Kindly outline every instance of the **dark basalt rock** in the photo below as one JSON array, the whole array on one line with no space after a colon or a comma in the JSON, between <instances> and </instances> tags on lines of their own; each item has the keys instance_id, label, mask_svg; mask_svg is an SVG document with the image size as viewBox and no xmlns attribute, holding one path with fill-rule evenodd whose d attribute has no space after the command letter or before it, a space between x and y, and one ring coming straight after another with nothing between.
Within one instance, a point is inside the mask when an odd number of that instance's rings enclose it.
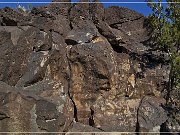
<instances>
[{"instance_id":1,"label":"dark basalt rock","mask_svg":"<svg viewBox=\"0 0 180 135\"><path fill-rule=\"evenodd\" d=\"M73 123L71 128L70 129L68 133L66 133L66 135L70 135L77 134L77 133L81 135L82 134L84 133L87 134L92 134L90 133L86 133L87 132L101 132L103 131L96 128L94 128L91 126L82 124L78 122L74 122L76 123ZM70 133L73 132L75 133Z\"/></svg>"},{"instance_id":2,"label":"dark basalt rock","mask_svg":"<svg viewBox=\"0 0 180 135\"><path fill-rule=\"evenodd\" d=\"M36 48L42 46L45 42L45 44L49 42L51 40L46 38L48 38L48 35L44 32L39 30L38 28L30 27L21 34L18 40L17 45L12 47L12 49L10 48L5 56L1 58L5 58L7 60L3 63L7 63L5 62L8 61L8 65L4 64L3 64L1 68L6 70L6 72L3 72L2 75L2 81L6 82L11 85L16 85L17 82L22 76L25 72L27 67L28 62L28 58L33 51L33 48Z\"/></svg>"},{"instance_id":3,"label":"dark basalt rock","mask_svg":"<svg viewBox=\"0 0 180 135\"><path fill-rule=\"evenodd\" d=\"M0 110L0 132L68 132L65 134L74 134L70 132L133 132L137 131L142 132L159 132L164 130L171 131L179 131L177 124L179 116L177 109L179 105L178 91L171 92L169 96L174 100L176 106L172 110L177 114L167 116L168 108L165 103L167 95L166 87L169 80L169 71L170 67L168 63L169 59L167 53L156 50L148 41L152 30L147 25L147 19L142 15L129 9L121 7L110 7L105 9L101 3L86 3L82 4L78 3L74 4L68 3L53 3L46 6L33 8L31 12L21 12L8 8L0 9ZM62 2L62 0L53 0L56 2ZM177 116L174 123L173 116ZM88 0L82 0L82 2L88 2Z\"/></svg>"},{"instance_id":4,"label":"dark basalt rock","mask_svg":"<svg viewBox=\"0 0 180 135\"><path fill-rule=\"evenodd\" d=\"M20 11L16 11L8 7L7 7L3 9L0 9L0 19L1 17L0 21L1 19L0 24L0 26L14 26L21 25L25 25L29 24L30 21L31 23L31 16L27 15L29 14L18 12Z\"/></svg>"},{"instance_id":5,"label":"dark basalt rock","mask_svg":"<svg viewBox=\"0 0 180 135\"><path fill-rule=\"evenodd\" d=\"M132 21L133 23L133 21L138 19L142 17L143 17L143 15L127 8L115 6L112 6L106 9L105 10L105 21L110 25L114 24L118 24L125 23L125 22Z\"/></svg>"},{"instance_id":6,"label":"dark basalt rock","mask_svg":"<svg viewBox=\"0 0 180 135\"><path fill-rule=\"evenodd\" d=\"M148 131L155 130L156 132L156 128L159 129L159 131L157 130L158 133L160 131L160 127L159 125L160 125L166 121L167 120L167 116L164 109L163 108L164 104L165 106L165 99L164 101L159 99L155 97L147 96L149 97L144 97L141 101L141 103L138 109L138 120L139 126L141 131Z\"/></svg>"},{"instance_id":7,"label":"dark basalt rock","mask_svg":"<svg viewBox=\"0 0 180 135\"><path fill-rule=\"evenodd\" d=\"M71 7L71 2L70 4L71 0L51 0L54 2L60 2L58 3L54 3L50 4L49 8L52 13L58 15L62 15L67 18L69 17L69 10Z\"/></svg>"}]
</instances>

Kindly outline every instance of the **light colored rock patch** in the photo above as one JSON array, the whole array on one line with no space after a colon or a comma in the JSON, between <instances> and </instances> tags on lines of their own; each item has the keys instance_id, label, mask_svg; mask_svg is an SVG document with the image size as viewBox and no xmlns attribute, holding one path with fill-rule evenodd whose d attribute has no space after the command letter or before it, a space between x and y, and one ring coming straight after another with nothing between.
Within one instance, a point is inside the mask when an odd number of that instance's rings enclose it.
<instances>
[{"instance_id":1,"label":"light colored rock patch","mask_svg":"<svg viewBox=\"0 0 180 135\"><path fill-rule=\"evenodd\" d=\"M39 40L37 42L38 47L41 47L39 46L43 45L43 41Z\"/></svg>"},{"instance_id":2,"label":"light colored rock patch","mask_svg":"<svg viewBox=\"0 0 180 135\"><path fill-rule=\"evenodd\" d=\"M56 50L60 50L59 49L58 45L53 43L52 45L52 49Z\"/></svg>"},{"instance_id":3,"label":"light colored rock patch","mask_svg":"<svg viewBox=\"0 0 180 135\"><path fill-rule=\"evenodd\" d=\"M34 71L34 75L38 73L39 67L37 67Z\"/></svg>"},{"instance_id":4,"label":"light colored rock patch","mask_svg":"<svg viewBox=\"0 0 180 135\"><path fill-rule=\"evenodd\" d=\"M130 31L126 33L128 34L126 35L131 36L132 35Z\"/></svg>"},{"instance_id":5,"label":"light colored rock patch","mask_svg":"<svg viewBox=\"0 0 180 135\"><path fill-rule=\"evenodd\" d=\"M49 122L57 120L54 118L55 119L47 120L45 121L48 122Z\"/></svg>"},{"instance_id":6,"label":"light colored rock patch","mask_svg":"<svg viewBox=\"0 0 180 135\"><path fill-rule=\"evenodd\" d=\"M88 32L87 34L86 32L86 37L94 38L93 37L93 35L92 34Z\"/></svg>"},{"instance_id":7,"label":"light colored rock patch","mask_svg":"<svg viewBox=\"0 0 180 135\"><path fill-rule=\"evenodd\" d=\"M64 90L64 86L61 86L60 90L59 91L60 96L65 102L66 98L66 95Z\"/></svg>"},{"instance_id":8,"label":"light colored rock patch","mask_svg":"<svg viewBox=\"0 0 180 135\"><path fill-rule=\"evenodd\" d=\"M123 37L117 37L116 40L118 40L118 41L123 39L121 38Z\"/></svg>"},{"instance_id":9,"label":"light colored rock patch","mask_svg":"<svg viewBox=\"0 0 180 135\"><path fill-rule=\"evenodd\" d=\"M59 98L63 100L63 105L61 101L61 104L59 101L58 104L57 108L58 112L59 112L63 113L64 103L66 102L66 98L67 96L64 91L64 86L61 86L58 91L59 97Z\"/></svg>"},{"instance_id":10,"label":"light colored rock patch","mask_svg":"<svg viewBox=\"0 0 180 135\"><path fill-rule=\"evenodd\" d=\"M146 107L142 107L142 109L144 113L144 115L149 117L150 119L152 115L153 115L154 111L155 110L150 107L144 106Z\"/></svg>"},{"instance_id":11,"label":"light colored rock patch","mask_svg":"<svg viewBox=\"0 0 180 135\"><path fill-rule=\"evenodd\" d=\"M135 75L133 73L128 79L128 81L132 86L134 89L135 85Z\"/></svg>"},{"instance_id":12,"label":"light colored rock patch","mask_svg":"<svg viewBox=\"0 0 180 135\"><path fill-rule=\"evenodd\" d=\"M74 35L68 35L68 38L74 37Z\"/></svg>"},{"instance_id":13,"label":"light colored rock patch","mask_svg":"<svg viewBox=\"0 0 180 135\"><path fill-rule=\"evenodd\" d=\"M47 79L45 80L49 80L51 73L50 65L47 66L45 77Z\"/></svg>"},{"instance_id":14,"label":"light colored rock patch","mask_svg":"<svg viewBox=\"0 0 180 135\"><path fill-rule=\"evenodd\" d=\"M119 126L125 127L123 126L130 127L128 126L134 127L136 124L136 117L138 106L139 108L140 99L134 100L136 99L126 100L127 99L118 100L114 101L100 98L96 101L96 103L97 104L93 105L95 112L94 120L97 128L99 126L101 129L101 126L105 126L106 125L101 125L103 124L99 121L107 121L103 119L105 118L104 117L110 118L108 117L114 117L117 119L115 120L109 121L108 120L109 124L115 123L113 122L118 123L118 127ZM107 128L108 126L106 124Z\"/></svg>"},{"instance_id":15,"label":"light colored rock patch","mask_svg":"<svg viewBox=\"0 0 180 135\"><path fill-rule=\"evenodd\" d=\"M97 37L93 39L92 42L92 43L103 42L104 41L103 38L99 37Z\"/></svg>"},{"instance_id":16,"label":"light colored rock patch","mask_svg":"<svg viewBox=\"0 0 180 135\"><path fill-rule=\"evenodd\" d=\"M90 32L86 33L86 36L92 35L89 33Z\"/></svg>"},{"instance_id":17,"label":"light colored rock patch","mask_svg":"<svg viewBox=\"0 0 180 135\"><path fill-rule=\"evenodd\" d=\"M48 57L44 57L43 59L42 57L42 60L40 64L40 65L42 68L48 59ZM43 54L45 55L49 54L47 53Z\"/></svg>"},{"instance_id":18,"label":"light colored rock patch","mask_svg":"<svg viewBox=\"0 0 180 135\"><path fill-rule=\"evenodd\" d=\"M35 104L31 110L30 109L31 121L31 125L30 123L31 127L31 132L37 132L38 130L38 126L36 122L37 115L36 114L36 106Z\"/></svg>"},{"instance_id":19,"label":"light colored rock patch","mask_svg":"<svg viewBox=\"0 0 180 135\"><path fill-rule=\"evenodd\" d=\"M26 36L25 38L28 45L29 43L29 42Z\"/></svg>"},{"instance_id":20,"label":"light colored rock patch","mask_svg":"<svg viewBox=\"0 0 180 135\"><path fill-rule=\"evenodd\" d=\"M153 129L148 132L160 132L160 126L155 126L157 127L153 127Z\"/></svg>"},{"instance_id":21,"label":"light colored rock patch","mask_svg":"<svg viewBox=\"0 0 180 135\"><path fill-rule=\"evenodd\" d=\"M130 70L130 66L129 61L128 59L127 62L123 62L122 67L123 70L128 71Z\"/></svg>"},{"instance_id":22,"label":"light colored rock patch","mask_svg":"<svg viewBox=\"0 0 180 135\"><path fill-rule=\"evenodd\" d=\"M44 56L48 55L49 51L42 51L40 52L44 54L42 55L46 55Z\"/></svg>"},{"instance_id":23,"label":"light colored rock patch","mask_svg":"<svg viewBox=\"0 0 180 135\"><path fill-rule=\"evenodd\" d=\"M64 104L60 105L57 107L58 112L63 112Z\"/></svg>"},{"instance_id":24,"label":"light colored rock patch","mask_svg":"<svg viewBox=\"0 0 180 135\"><path fill-rule=\"evenodd\" d=\"M84 42L80 40L79 39L78 43L81 44Z\"/></svg>"},{"instance_id":25,"label":"light colored rock patch","mask_svg":"<svg viewBox=\"0 0 180 135\"><path fill-rule=\"evenodd\" d=\"M47 33L43 31L43 35L44 37L48 34Z\"/></svg>"}]
</instances>

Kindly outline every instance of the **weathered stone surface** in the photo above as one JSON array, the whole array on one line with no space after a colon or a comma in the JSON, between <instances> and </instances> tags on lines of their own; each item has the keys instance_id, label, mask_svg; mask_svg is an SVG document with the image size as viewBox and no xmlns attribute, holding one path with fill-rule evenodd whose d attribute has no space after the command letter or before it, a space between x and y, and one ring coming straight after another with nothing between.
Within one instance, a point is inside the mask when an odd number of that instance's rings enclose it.
<instances>
[{"instance_id":1,"label":"weathered stone surface","mask_svg":"<svg viewBox=\"0 0 180 135\"><path fill-rule=\"evenodd\" d=\"M59 114L61 116L58 116L58 110L57 110L56 106L52 103L42 100L41 100L37 102L36 107L36 113L37 117L36 122L37 120L37 124L41 129L49 131L57 131L59 127L63 126L65 123L65 117L61 114Z\"/></svg>"},{"instance_id":2,"label":"weathered stone surface","mask_svg":"<svg viewBox=\"0 0 180 135\"><path fill-rule=\"evenodd\" d=\"M84 123L88 122L88 117L85 115L90 115L91 113L89 106L90 108L90 106L102 91L109 91L111 88L111 84L113 88L115 86L110 82L115 83L110 79L114 78L110 75L115 72L115 68L113 64L113 52L111 47L107 42L106 40L101 37L97 37L100 38L93 41L96 43L87 43L84 45L77 45L73 47L71 47L68 56L69 61L70 59L70 68L71 76L70 76L72 81L71 85L71 89L70 93L72 94L74 100L77 105L77 111L81 113L79 115L77 112L79 118L77 119L81 119L81 117L85 116L86 122ZM87 109L86 111L86 107L87 105ZM106 62L109 61L110 63ZM82 102L85 101L87 102ZM84 110L85 112L82 111Z\"/></svg>"},{"instance_id":3,"label":"weathered stone surface","mask_svg":"<svg viewBox=\"0 0 180 135\"><path fill-rule=\"evenodd\" d=\"M127 132L125 131L131 132L136 131L137 116L137 111L139 104L140 100L138 99L128 99L117 97L113 99L115 101L111 101L111 99L106 99L102 97L98 99L93 106L95 108L91 109L94 111L93 119L95 124L95 127L97 127L103 130L104 131L109 131L107 132L114 131L121 132ZM119 100L120 99L122 100Z\"/></svg>"},{"instance_id":4,"label":"weathered stone surface","mask_svg":"<svg viewBox=\"0 0 180 135\"><path fill-rule=\"evenodd\" d=\"M83 20L89 20L91 18L89 12L89 3L78 3L73 6L72 7L70 11L70 17L69 15L71 23L73 27L74 28L79 27L79 24L81 24L85 21ZM88 2L88 0L80 0L80 2Z\"/></svg>"},{"instance_id":5,"label":"weathered stone surface","mask_svg":"<svg viewBox=\"0 0 180 135\"><path fill-rule=\"evenodd\" d=\"M68 33L71 29L70 26L70 22L69 21L65 16L61 15L58 15L54 17L57 19L53 20L52 27L52 29L53 31L58 33L64 37L66 37Z\"/></svg>"},{"instance_id":6,"label":"weathered stone surface","mask_svg":"<svg viewBox=\"0 0 180 135\"><path fill-rule=\"evenodd\" d=\"M31 11L31 12L33 15L47 18L53 18L54 16L47 10L49 10L48 7L44 7L46 6L42 7L44 6L40 7L34 7Z\"/></svg>"},{"instance_id":7,"label":"weathered stone surface","mask_svg":"<svg viewBox=\"0 0 180 135\"><path fill-rule=\"evenodd\" d=\"M41 51L39 52L32 52L32 53L29 60L27 61L29 61L27 70L17 83L16 86L19 87L26 87L30 85L32 85L37 82L42 80L44 77L45 76L45 72L47 65L49 57L48 51Z\"/></svg>"},{"instance_id":8,"label":"weathered stone surface","mask_svg":"<svg viewBox=\"0 0 180 135\"><path fill-rule=\"evenodd\" d=\"M163 131L166 132L171 132L175 135L178 135L180 131L179 122L179 117L180 119L179 112L176 110L173 111L177 113L173 114L173 112L170 117L171 118L167 118L169 119L163 124Z\"/></svg>"},{"instance_id":9,"label":"weathered stone surface","mask_svg":"<svg viewBox=\"0 0 180 135\"><path fill-rule=\"evenodd\" d=\"M163 104L165 104L165 100L156 98L157 97L147 96L145 97L141 100L141 103L138 109L138 121L140 129L140 130L145 131L149 131L165 122L167 119L167 115L164 109L163 108Z\"/></svg>"},{"instance_id":10,"label":"weathered stone surface","mask_svg":"<svg viewBox=\"0 0 180 135\"><path fill-rule=\"evenodd\" d=\"M29 24L29 21L31 21L31 17L29 15L18 12L8 7L7 7L3 9L0 9L0 19L1 17L0 21L1 19L0 23L1 23L0 25L3 26L15 26L25 24L23 25L28 24Z\"/></svg>"},{"instance_id":11,"label":"weathered stone surface","mask_svg":"<svg viewBox=\"0 0 180 135\"><path fill-rule=\"evenodd\" d=\"M0 31L1 40L0 38L1 51L0 55L2 59L7 53L9 49L10 50L13 46L13 44L11 40L11 33L6 31Z\"/></svg>"},{"instance_id":12,"label":"weathered stone surface","mask_svg":"<svg viewBox=\"0 0 180 135\"><path fill-rule=\"evenodd\" d=\"M85 21L83 22L87 25L85 26L84 24L80 24L80 26L83 28L75 28L69 32L65 40L68 45L73 45L80 44L82 45L86 43L94 42L96 41L92 41L96 39L94 38L98 38L100 35L97 29L91 21Z\"/></svg>"},{"instance_id":13,"label":"weathered stone surface","mask_svg":"<svg viewBox=\"0 0 180 135\"><path fill-rule=\"evenodd\" d=\"M34 100L32 99L24 99L23 95L17 92L16 88L11 87L4 83L0 82L1 97L0 102L1 100L1 105L0 110L2 117L1 115L0 126L0 131L3 132L9 132L7 131L15 132L17 131L22 132L30 130L30 123L29 125L31 118L30 113L29 113L34 103Z\"/></svg>"},{"instance_id":14,"label":"weathered stone surface","mask_svg":"<svg viewBox=\"0 0 180 135\"><path fill-rule=\"evenodd\" d=\"M72 128L68 131L69 132L65 134L69 135L78 134L80 135L83 134L83 132L102 132L102 131L96 128L92 127L91 126L82 124L78 122L76 122L72 124ZM91 134L93 133L85 133L86 134L92 135ZM71 133L72 132L74 133Z\"/></svg>"},{"instance_id":15,"label":"weathered stone surface","mask_svg":"<svg viewBox=\"0 0 180 135\"><path fill-rule=\"evenodd\" d=\"M92 17L92 21L95 22L98 20L104 20L105 16L104 11L105 13L105 11L104 7L102 3L98 3L99 2L101 1L99 0L94 0L92 1L97 3L90 3L92 4L90 4L90 8L89 9Z\"/></svg>"},{"instance_id":16,"label":"weathered stone surface","mask_svg":"<svg viewBox=\"0 0 180 135\"><path fill-rule=\"evenodd\" d=\"M115 28L119 30L124 33L125 33L125 35L137 42L137 41L140 42L147 41L145 40L149 39L149 32L146 26L146 18L144 17L140 17L142 18L139 18L133 21L129 21L122 23L118 24L118 23L110 25L113 28Z\"/></svg>"},{"instance_id":17,"label":"weathered stone surface","mask_svg":"<svg viewBox=\"0 0 180 135\"><path fill-rule=\"evenodd\" d=\"M128 21L132 21L137 19L143 17L143 15L127 8L120 7L116 6L112 6L108 8L105 11L105 21L110 25L114 24L123 23Z\"/></svg>"},{"instance_id":18,"label":"weathered stone surface","mask_svg":"<svg viewBox=\"0 0 180 135\"><path fill-rule=\"evenodd\" d=\"M60 14L68 18L69 16L69 10L71 7L71 2L70 4L71 0L54 0L52 1L57 3L53 3L49 5L51 6L48 7L50 7L50 11L57 15Z\"/></svg>"},{"instance_id":19,"label":"weathered stone surface","mask_svg":"<svg viewBox=\"0 0 180 135\"><path fill-rule=\"evenodd\" d=\"M39 29L31 27L32 28L30 28L23 32L19 38L19 39L16 46L13 46L13 49L9 48L7 54L3 57L7 60L3 62L6 63L6 61L8 61L8 65L3 64L2 67L2 69L6 70L6 71L2 73L2 81L6 82L11 85L15 85L25 72L27 68L28 60L32 51L42 51L45 49L45 51L49 51L48 50L51 46L51 42L50 35L43 31L40 31ZM46 50L45 48L41 48L46 46Z\"/></svg>"},{"instance_id":20,"label":"weathered stone surface","mask_svg":"<svg viewBox=\"0 0 180 135\"><path fill-rule=\"evenodd\" d=\"M13 45L17 45L18 40L20 36L24 31L28 29L28 27L26 26L18 26L20 27L14 26L1 26L0 29L0 31L4 31L9 32L11 36L10 37L12 38L10 38L13 44Z\"/></svg>"},{"instance_id":21,"label":"weathered stone surface","mask_svg":"<svg viewBox=\"0 0 180 135\"><path fill-rule=\"evenodd\" d=\"M110 7L105 9L101 3L79 3L75 4L67 3L53 3L49 5L35 8L30 12L23 13L7 8L0 10L0 22L2 26L0 29L0 119L0 131L23 132L67 132L67 134L74 134L71 132L133 132L137 131L158 132L165 128L170 131L178 131L177 125L179 116L178 110L174 116L177 116L175 123L172 117L166 115L167 108L164 99L168 94L165 89L169 78L169 71L168 58L166 53L156 50L148 41L152 30L147 25L147 19L142 15L126 8L116 7ZM179 103L178 92L174 90L170 95L175 103ZM55 2L62 2L62 0L55 0ZM176 111L179 104L175 104ZM88 0L83 0L80 2L88 2Z\"/></svg>"},{"instance_id":22,"label":"weathered stone surface","mask_svg":"<svg viewBox=\"0 0 180 135\"><path fill-rule=\"evenodd\" d=\"M17 131L22 132L40 132L45 131L62 132L67 130L71 123L73 119L73 105L71 101L68 97L67 93L64 92L63 87L63 85L60 89L56 87L58 83L51 84L54 82L48 81L47 82L41 83L38 84L33 86L22 88L20 88L12 87L2 82L0 82L1 97L1 105L0 110L1 114L0 121L1 128L0 129L1 132L8 132L6 131L15 132ZM48 83L46 86L44 85Z\"/></svg>"}]
</instances>

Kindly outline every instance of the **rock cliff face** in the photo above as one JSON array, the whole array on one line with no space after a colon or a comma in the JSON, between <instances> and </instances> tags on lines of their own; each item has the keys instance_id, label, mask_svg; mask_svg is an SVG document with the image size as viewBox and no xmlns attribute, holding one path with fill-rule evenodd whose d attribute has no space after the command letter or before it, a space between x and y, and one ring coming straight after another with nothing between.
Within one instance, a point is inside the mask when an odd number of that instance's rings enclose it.
<instances>
[{"instance_id":1,"label":"rock cliff face","mask_svg":"<svg viewBox=\"0 0 180 135\"><path fill-rule=\"evenodd\" d=\"M0 111L0 132L70 132L97 132L110 132L114 131L121 132L159 132L166 123L168 119L165 103L166 92L163 91L168 81L169 68L167 55L154 49L149 42L151 31L146 18L142 15L129 9L121 7L110 7L105 9L102 4L64 4L52 4L45 6L33 8L29 13L21 12L8 8L0 9ZM173 127L175 132L179 130L178 127ZM172 130L167 126L168 130Z\"/></svg>"}]
</instances>

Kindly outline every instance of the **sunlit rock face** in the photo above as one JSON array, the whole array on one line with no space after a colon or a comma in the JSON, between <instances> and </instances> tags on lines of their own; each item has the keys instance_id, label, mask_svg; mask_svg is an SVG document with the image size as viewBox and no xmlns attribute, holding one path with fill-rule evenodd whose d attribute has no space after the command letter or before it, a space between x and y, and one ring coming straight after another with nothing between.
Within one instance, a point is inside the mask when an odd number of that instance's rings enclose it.
<instances>
[{"instance_id":1,"label":"sunlit rock face","mask_svg":"<svg viewBox=\"0 0 180 135\"><path fill-rule=\"evenodd\" d=\"M150 37L151 31L146 18L142 15L136 12L126 8L116 7L110 7L105 9L101 3L79 3L75 4L63 3L54 3L49 5L34 8L29 12L21 12L8 8L0 9L0 105L0 132L69 132L66 134L71 134L71 132L160 132L164 127L169 128L168 124L173 123L167 115L166 103L165 98L167 94L164 90L168 81L169 70L168 59L165 53L154 50L152 45L148 42ZM178 93L173 93L169 96L174 96ZM61 2L61 0L56 0L53 2ZM88 2L88 0L84 0L81 2ZM175 131L180 130L176 127Z\"/></svg>"}]
</instances>

